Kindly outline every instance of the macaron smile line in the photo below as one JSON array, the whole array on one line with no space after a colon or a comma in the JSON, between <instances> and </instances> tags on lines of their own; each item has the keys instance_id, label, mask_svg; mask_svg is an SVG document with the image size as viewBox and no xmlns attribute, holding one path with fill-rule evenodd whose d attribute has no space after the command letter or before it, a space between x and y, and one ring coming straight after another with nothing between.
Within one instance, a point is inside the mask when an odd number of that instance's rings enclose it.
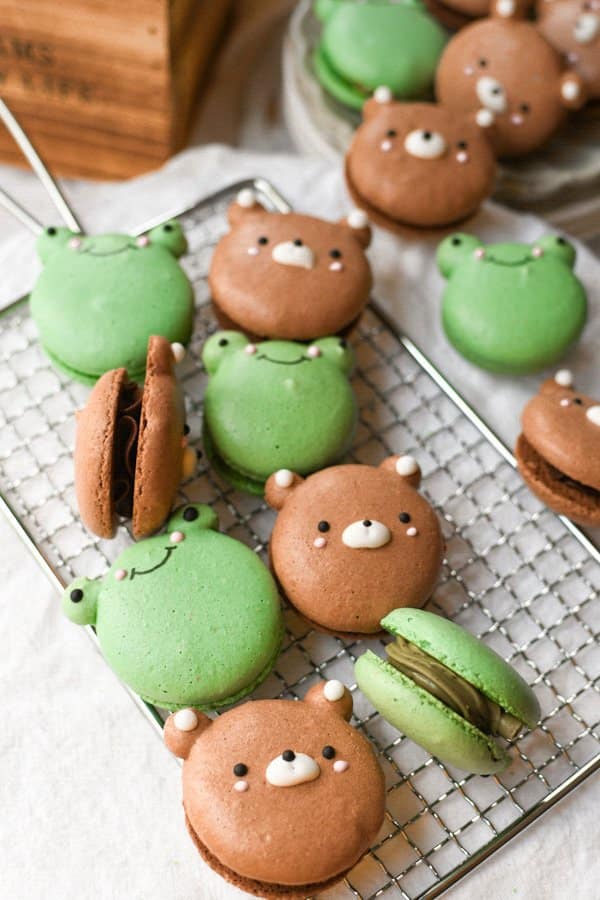
<instances>
[{"instance_id":1,"label":"macaron smile line","mask_svg":"<svg viewBox=\"0 0 600 900\"><path fill-rule=\"evenodd\" d=\"M146 570L141 570L133 568L131 570L129 580L133 580L138 575L144 575L149 574L157 570L166 564L173 552L177 549L177 545L165 547L165 555L159 563L152 567Z\"/></svg>"},{"instance_id":2,"label":"macaron smile line","mask_svg":"<svg viewBox=\"0 0 600 900\"><path fill-rule=\"evenodd\" d=\"M118 255L130 249L135 250L142 249L134 244L127 243L118 249L104 252L93 251L94 244L89 247L85 247L79 250L80 254L90 255L96 257L109 257Z\"/></svg>"},{"instance_id":3,"label":"macaron smile line","mask_svg":"<svg viewBox=\"0 0 600 900\"><path fill-rule=\"evenodd\" d=\"M293 360L280 360L274 359L263 353L261 353L256 356L256 360L265 360L274 364L283 365L296 365L301 363L305 361L312 361L309 357L302 356Z\"/></svg>"}]
</instances>

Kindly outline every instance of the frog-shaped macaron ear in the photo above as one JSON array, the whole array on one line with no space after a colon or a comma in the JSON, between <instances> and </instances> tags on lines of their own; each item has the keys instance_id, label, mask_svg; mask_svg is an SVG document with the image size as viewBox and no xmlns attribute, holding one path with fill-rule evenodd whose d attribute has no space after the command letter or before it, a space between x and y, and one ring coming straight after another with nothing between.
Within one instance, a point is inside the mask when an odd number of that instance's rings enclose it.
<instances>
[{"instance_id":1,"label":"frog-shaped macaron ear","mask_svg":"<svg viewBox=\"0 0 600 900\"><path fill-rule=\"evenodd\" d=\"M183 759L187 758L196 740L211 724L211 720L204 714L195 708L184 708L170 715L165 723L163 735L164 741L169 750L177 757Z\"/></svg>"},{"instance_id":2,"label":"frog-shaped macaron ear","mask_svg":"<svg viewBox=\"0 0 600 900\"><path fill-rule=\"evenodd\" d=\"M417 490L421 481L421 470L417 461L413 456L407 455L394 455L385 459L378 467L393 473Z\"/></svg>"},{"instance_id":3,"label":"frog-shaped macaron ear","mask_svg":"<svg viewBox=\"0 0 600 900\"><path fill-rule=\"evenodd\" d=\"M249 341L241 332L233 331L219 331L210 337L205 344L202 353L202 361L207 372L211 375L215 374L224 358L228 356L232 353L240 350L249 345Z\"/></svg>"},{"instance_id":4,"label":"frog-shaped macaron ear","mask_svg":"<svg viewBox=\"0 0 600 900\"><path fill-rule=\"evenodd\" d=\"M313 6L313 10L316 17L321 23L325 23L331 19L340 8L341 4L340 0L316 0Z\"/></svg>"},{"instance_id":5,"label":"frog-shaped macaron ear","mask_svg":"<svg viewBox=\"0 0 600 900\"><path fill-rule=\"evenodd\" d=\"M280 469L268 478L265 485L265 499L268 505L277 510L281 509L286 501L293 493L296 488L304 481L303 477L287 469Z\"/></svg>"},{"instance_id":6,"label":"frog-shaped macaron ear","mask_svg":"<svg viewBox=\"0 0 600 900\"><path fill-rule=\"evenodd\" d=\"M191 532L201 530L213 530L218 531L219 525L219 521L217 515L211 507L205 504L189 504L182 507L175 512L169 520L167 526L167 531L171 536L171 540L174 541L174 537L180 535L182 540Z\"/></svg>"},{"instance_id":7,"label":"frog-shaped macaron ear","mask_svg":"<svg viewBox=\"0 0 600 900\"><path fill-rule=\"evenodd\" d=\"M561 236L547 235L538 240L532 246L532 255L537 256L541 256L545 254L554 256L562 260L569 268L573 269L575 264L576 256L576 251L573 245Z\"/></svg>"},{"instance_id":8,"label":"frog-shaped macaron ear","mask_svg":"<svg viewBox=\"0 0 600 900\"><path fill-rule=\"evenodd\" d=\"M101 587L101 581L80 577L71 583L65 590L62 597L62 608L65 615L73 622L80 625L92 625L96 624L97 602Z\"/></svg>"},{"instance_id":9,"label":"frog-shaped macaron ear","mask_svg":"<svg viewBox=\"0 0 600 900\"><path fill-rule=\"evenodd\" d=\"M312 342L307 352L310 357L317 357L321 355L333 363L346 375L350 375L354 367L355 361L355 356L353 350L344 338L334 337L325 337Z\"/></svg>"},{"instance_id":10,"label":"frog-shaped macaron ear","mask_svg":"<svg viewBox=\"0 0 600 900\"><path fill-rule=\"evenodd\" d=\"M455 269L469 258L474 255L476 251L483 247L482 242L475 236L463 233L454 233L445 238L438 246L436 256L437 265L442 275L447 278L451 276Z\"/></svg>"},{"instance_id":11,"label":"frog-shaped macaron ear","mask_svg":"<svg viewBox=\"0 0 600 900\"><path fill-rule=\"evenodd\" d=\"M58 227L50 226L44 230L37 240L36 246L38 254L43 263L47 263L51 259L67 247L70 241L76 241L78 246L82 238L76 233L65 227Z\"/></svg>"},{"instance_id":12,"label":"frog-shaped macaron ear","mask_svg":"<svg viewBox=\"0 0 600 900\"><path fill-rule=\"evenodd\" d=\"M351 718L353 707L352 695L340 680L329 680L327 681L321 681L311 687L305 697L304 701L312 705L325 711L329 711L336 715L340 716L348 722Z\"/></svg>"},{"instance_id":13,"label":"frog-shaped macaron ear","mask_svg":"<svg viewBox=\"0 0 600 900\"><path fill-rule=\"evenodd\" d=\"M170 220L152 229L147 235L149 245L158 244L166 248L176 259L186 253L188 246L185 235L181 226L177 221Z\"/></svg>"}]
</instances>

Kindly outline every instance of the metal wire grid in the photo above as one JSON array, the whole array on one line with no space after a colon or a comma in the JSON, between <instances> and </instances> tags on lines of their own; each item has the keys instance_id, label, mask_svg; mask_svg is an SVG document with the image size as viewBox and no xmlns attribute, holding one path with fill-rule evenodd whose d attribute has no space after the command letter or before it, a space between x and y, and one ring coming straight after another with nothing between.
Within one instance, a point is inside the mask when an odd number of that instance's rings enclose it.
<instances>
[{"instance_id":1,"label":"metal wire grid","mask_svg":"<svg viewBox=\"0 0 600 900\"><path fill-rule=\"evenodd\" d=\"M323 894L329 898L390 896L410 899L436 896L600 766L600 648L596 647L600 618L600 554L576 531L540 505L524 486L504 449L494 445L444 391L439 373L425 371L411 353L421 357L408 340L401 338L374 308L365 314L355 339L358 364L353 384L360 404L360 419L351 459L372 464L395 452L416 454L423 470L423 490L440 514L447 545L447 560L429 607L461 623L507 659L535 689L542 708L542 727L515 742L510 769L496 777L468 776L436 760L385 722L358 691L354 691L355 721L376 747L388 784L387 816L375 845L341 885ZM83 404L88 391L54 371L40 348L26 302L18 302L0 318L0 472L7 512L60 585L77 575L100 576L132 537L123 526L114 542L94 539L79 523L74 496L72 462L74 411ZM285 608L286 636L278 664L253 697L302 697L317 678L334 677L354 686L353 662L368 647L383 655L383 642L346 641L312 631L294 611ZM216 326L208 300L206 275L213 246L226 229L224 212L231 193L198 205L181 217L191 246L185 265L195 285L198 305L194 338L181 370L192 442L199 443L204 376L199 353L206 337ZM197 476L180 490L180 502L209 502L218 514L222 530L250 545L264 558L274 515L260 499L236 492L220 481L202 459ZM268 184L258 181L267 201L282 203ZM157 711L138 702L157 721Z\"/></svg>"}]
</instances>

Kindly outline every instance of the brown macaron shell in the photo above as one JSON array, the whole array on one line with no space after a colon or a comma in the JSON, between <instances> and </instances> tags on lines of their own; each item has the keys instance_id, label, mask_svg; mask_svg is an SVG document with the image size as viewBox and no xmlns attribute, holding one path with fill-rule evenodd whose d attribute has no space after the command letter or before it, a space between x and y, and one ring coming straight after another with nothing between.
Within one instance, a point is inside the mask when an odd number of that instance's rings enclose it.
<instances>
[{"instance_id":1,"label":"brown macaron shell","mask_svg":"<svg viewBox=\"0 0 600 900\"><path fill-rule=\"evenodd\" d=\"M551 508L583 524L592 525L600 524L600 426L588 416L588 410L593 407L600 413L600 404L586 395L549 378L542 386L539 393L525 406L521 419L523 431L517 443L516 454L521 473L532 490Z\"/></svg>"},{"instance_id":2,"label":"brown macaron shell","mask_svg":"<svg viewBox=\"0 0 600 900\"><path fill-rule=\"evenodd\" d=\"M176 754L185 758L183 769L183 802L190 831L208 863L228 880L253 893L270 897L306 895L338 880L362 857L376 837L383 821L385 805L385 785L382 771L368 741L345 720L347 690L339 700L324 705L314 699L325 692L322 682L313 687L304 701L262 700L247 702L211 721L200 713L195 713L199 725L191 731L178 733L172 715L165 726L165 742ZM310 757L319 770L316 778L299 783L273 784L266 770L288 750ZM242 763L245 768L240 775L233 770Z\"/></svg>"},{"instance_id":3,"label":"brown macaron shell","mask_svg":"<svg viewBox=\"0 0 600 900\"><path fill-rule=\"evenodd\" d=\"M600 9L583 0L538 0L536 7L537 16L536 27L547 40L573 67L584 80L589 98L600 99L600 29L597 24L600 19ZM592 27L585 36L586 17ZM596 21L595 34L593 29L594 16Z\"/></svg>"},{"instance_id":4,"label":"brown macaron shell","mask_svg":"<svg viewBox=\"0 0 600 900\"><path fill-rule=\"evenodd\" d=\"M438 578L444 550L444 544L438 519L432 507L416 490L415 476L402 477L394 468L398 457L392 457L377 467L350 464L330 467L301 480L297 475L289 489L278 488L274 474L267 481L265 497L268 503L279 510L270 541L270 557L273 570L288 600L313 626L337 634L378 634L382 617L394 609L407 606L421 607L429 598ZM383 525L389 535L381 546L348 546L348 527L366 521L379 530Z\"/></svg>"},{"instance_id":5,"label":"brown macaron shell","mask_svg":"<svg viewBox=\"0 0 600 900\"><path fill-rule=\"evenodd\" d=\"M112 493L114 469L114 453L117 417L121 390L127 382L127 372L123 367L106 373L99 378L91 392L86 407L75 414L77 423L74 460L76 497L81 519L89 530L103 538L113 538L116 526L116 518Z\"/></svg>"},{"instance_id":6,"label":"brown macaron shell","mask_svg":"<svg viewBox=\"0 0 600 900\"><path fill-rule=\"evenodd\" d=\"M209 283L218 318L243 332L260 338L306 340L343 333L356 322L368 301L372 284L372 274L365 251L369 244L371 235L369 226L352 228L346 219L336 223L297 213L282 214L267 211L257 202L246 208L235 202L229 209L230 231L217 244L210 267ZM273 259L274 249L298 241L312 261L309 267Z\"/></svg>"},{"instance_id":7,"label":"brown macaron shell","mask_svg":"<svg viewBox=\"0 0 600 900\"><path fill-rule=\"evenodd\" d=\"M183 399L174 371L175 362L170 342L161 336L153 336L149 339L135 471L132 523L134 537L140 538L153 533L163 524L170 511L182 478L183 450L185 415Z\"/></svg>"},{"instance_id":8,"label":"brown macaron shell","mask_svg":"<svg viewBox=\"0 0 600 900\"><path fill-rule=\"evenodd\" d=\"M372 215L372 209L381 216L377 223L386 227L386 219L393 225L423 228L442 228L463 220L473 214L493 189L496 171L495 157L486 135L471 117L458 115L436 104L420 103L379 102L373 97L363 107L363 123L356 132L346 156L346 179L351 196ZM405 145L407 135L418 132L440 134L446 143L446 150L438 158L421 158L409 152Z\"/></svg>"}]
</instances>

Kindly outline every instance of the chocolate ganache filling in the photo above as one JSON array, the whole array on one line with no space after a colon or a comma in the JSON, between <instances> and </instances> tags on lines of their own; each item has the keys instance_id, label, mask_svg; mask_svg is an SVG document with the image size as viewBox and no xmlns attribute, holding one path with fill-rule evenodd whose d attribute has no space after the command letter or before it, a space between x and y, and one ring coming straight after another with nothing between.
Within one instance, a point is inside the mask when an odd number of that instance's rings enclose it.
<instances>
[{"instance_id":1,"label":"chocolate ganache filling","mask_svg":"<svg viewBox=\"0 0 600 900\"><path fill-rule=\"evenodd\" d=\"M466 680L401 636L397 636L395 641L387 645L386 650L389 662L402 673L484 733L490 735L499 735L509 740L515 739L522 727L522 723L484 695Z\"/></svg>"},{"instance_id":2,"label":"chocolate ganache filling","mask_svg":"<svg viewBox=\"0 0 600 900\"><path fill-rule=\"evenodd\" d=\"M142 401L142 391L135 382L125 382L121 390L119 398L115 430L115 446L113 475L112 498L116 514L123 517L131 517L133 510L133 497L135 469Z\"/></svg>"}]
</instances>

